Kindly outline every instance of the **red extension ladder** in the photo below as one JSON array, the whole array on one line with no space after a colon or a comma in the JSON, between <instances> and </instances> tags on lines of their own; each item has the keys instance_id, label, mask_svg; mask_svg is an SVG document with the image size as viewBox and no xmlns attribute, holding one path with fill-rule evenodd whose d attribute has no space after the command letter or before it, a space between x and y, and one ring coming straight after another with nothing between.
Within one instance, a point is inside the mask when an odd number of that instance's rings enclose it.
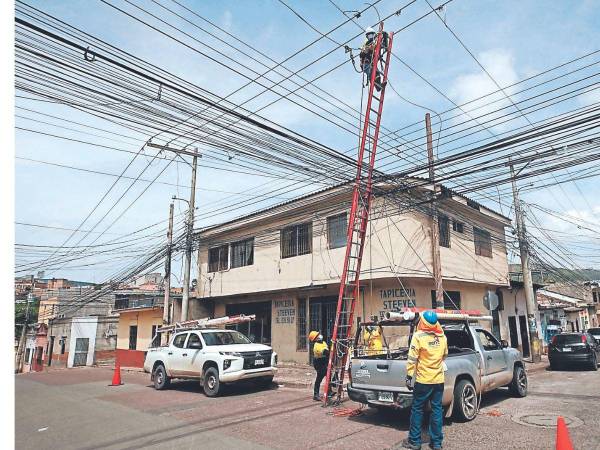
<instances>
[{"instance_id":1,"label":"red extension ladder","mask_svg":"<svg viewBox=\"0 0 600 450\"><path fill-rule=\"evenodd\" d=\"M332 337L332 342L325 382L324 405L341 401L343 390L343 382L350 343L353 317L356 301L359 296L359 287L360 271L372 195L372 176L375 159L389 65L393 40L393 33L388 34L386 49L382 42L384 38L382 21L379 28L373 57L365 115L357 161L357 171L348 225L346 248L343 271L341 276L336 315ZM377 93L374 87L379 64L382 64L381 77L381 91ZM375 121L370 120L374 114ZM327 396L331 391L331 397Z\"/></svg>"}]
</instances>

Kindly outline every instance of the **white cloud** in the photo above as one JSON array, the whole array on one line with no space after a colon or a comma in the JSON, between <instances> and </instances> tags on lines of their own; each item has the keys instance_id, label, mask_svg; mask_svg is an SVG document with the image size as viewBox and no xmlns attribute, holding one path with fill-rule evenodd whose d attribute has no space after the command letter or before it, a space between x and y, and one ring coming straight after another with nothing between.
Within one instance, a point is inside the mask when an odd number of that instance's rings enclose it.
<instances>
[{"instance_id":1,"label":"white cloud","mask_svg":"<svg viewBox=\"0 0 600 450\"><path fill-rule=\"evenodd\" d=\"M581 105L583 106L587 106L600 102L600 88L596 87L595 89L591 90L588 91L578 96L578 100Z\"/></svg>"},{"instance_id":2,"label":"white cloud","mask_svg":"<svg viewBox=\"0 0 600 450\"><path fill-rule=\"evenodd\" d=\"M458 104L469 102L498 90L497 86L484 71L477 67L474 71L456 78L450 90L449 95ZM502 88L515 83L519 78L515 66L514 58L511 53L503 49L494 49L480 53L477 58L483 66ZM491 113L499 108L510 105L510 101L500 92L471 103L462 109L470 112L470 117L477 117L486 114L491 114L478 120L480 123L495 117L499 117L502 113ZM513 88L503 89L510 96ZM494 128L500 132L504 127L499 125ZM456 119L457 123L465 120L464 116ZM492 105L488 104L495 101Z\"/></svg>"},{"instance_id":3,"label":"white cloud","mask_svg":"<svg viewBox=\"0 0 600 450\"><path fill-rule=\"evenodd\" d=\"M231 11L227 10L223 13L223 16L221 20L221 27L230 32L232 28L233 23L233 19Z\"/></svg>"}]
</instances>

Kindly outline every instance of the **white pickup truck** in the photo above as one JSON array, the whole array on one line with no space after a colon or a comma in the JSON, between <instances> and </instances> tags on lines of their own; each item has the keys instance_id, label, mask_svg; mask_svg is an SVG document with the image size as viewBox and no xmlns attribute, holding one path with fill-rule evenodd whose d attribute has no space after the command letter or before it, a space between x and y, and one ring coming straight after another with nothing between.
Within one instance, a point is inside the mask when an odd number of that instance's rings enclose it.
<instances>
[{"instance_id":1,"label":"white pickup truck","mask_svg":"<svg viewBox=\"0 0 600 450\"><path fill-rule=\"evenodd\" d=\"M277 371L277 354L267 345L253 343L245 336L238 331L221 329L188 329L174 333L166 346L155 345L157 338L147 352L144 364L144 371L150 373L156 390L166 389L174 378L200 380L205 394L210 397L216 397L222 390L223 384L251 379L265 386L269 385Z\"/></svg>"}]
</instances>

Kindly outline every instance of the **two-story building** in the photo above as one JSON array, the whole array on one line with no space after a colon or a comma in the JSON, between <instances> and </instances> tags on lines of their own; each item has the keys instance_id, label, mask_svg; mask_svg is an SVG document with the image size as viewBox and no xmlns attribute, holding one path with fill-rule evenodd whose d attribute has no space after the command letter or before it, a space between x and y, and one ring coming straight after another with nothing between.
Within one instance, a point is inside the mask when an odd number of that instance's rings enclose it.
<instances>
[{"instance_id":1,"label":"two-story building","mask_svg":"<svg viewBox=\"0 0 600 450\"><path fill-rule=\"evenodd\" d=\"M257 320L237 327L253 340L271 344L283 361L309 362L307 334L311 330L320 330L327 339L331 337L336 311L340 277L345 253L347 226L352 193L352 185L342 185L308 195L199 231L197 302L214 305L214 316L255 314ZM382 318L385 313L405 307L431 307L435 300L432 247L433 210L424 187L400 194L389 185L379 185L377 195L373 200L361 271L361 296L354 315L363 318ZM436 202L443 283L446 308L483 310L482 302L485 292L509 285L505 232L509 219L459 194L444 189L445 196Z\"/></svg>"}]
</instances>

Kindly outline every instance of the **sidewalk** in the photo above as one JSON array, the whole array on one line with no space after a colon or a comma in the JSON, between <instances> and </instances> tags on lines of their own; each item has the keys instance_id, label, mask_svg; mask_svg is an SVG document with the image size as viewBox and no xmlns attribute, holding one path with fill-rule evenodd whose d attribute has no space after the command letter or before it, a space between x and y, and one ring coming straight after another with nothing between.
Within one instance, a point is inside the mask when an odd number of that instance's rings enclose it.
<instances>
[{"instance_id":1,"label":"sidewalk","mask_svg":"<svg viewBox=\"0 0 600 450\"><path fill-rule=\"evenodd\" d=\"M541 355L541 362L537 363L532 363L528 361L524 360L526 372L528 373L532 373L544 370L548 367L549 363L548 362L548 357L545 355Z\"/></svg>"}]
</instances>

